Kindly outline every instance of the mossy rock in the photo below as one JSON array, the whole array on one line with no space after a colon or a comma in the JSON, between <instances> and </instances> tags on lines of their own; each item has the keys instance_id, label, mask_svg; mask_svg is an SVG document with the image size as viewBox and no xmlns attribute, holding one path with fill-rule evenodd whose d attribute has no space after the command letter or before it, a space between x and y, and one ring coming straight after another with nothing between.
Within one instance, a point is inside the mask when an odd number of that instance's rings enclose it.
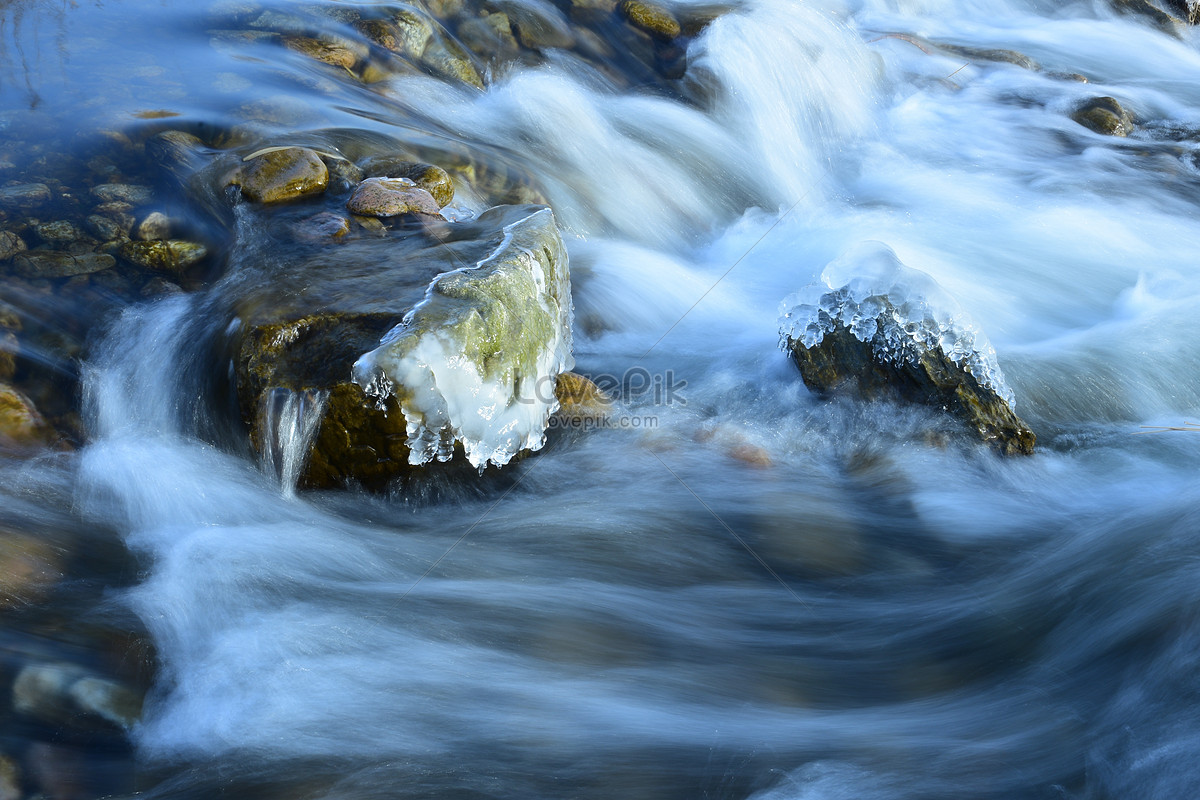
<instances>
[{"instance_id":1,"label":"mossy rock","mask_svg":"<svg viewBox=\"0 0 1200 800\"><path fill-rule=\"evenodd\" d=\"M1134 130L1134 121L1132 115L1113 98L1105 96L1090 99L1080 108L1071 114L1071 118L1079 124L1099 134L1124 137Z\"/></svg>"},{"instance_id":2,"label":"mossy rock","mask_svg":"<svg viewBox=\"0 0 1200 800\"><path fill-rule=\"evenodd\" d=\"M682 26L676 17L665 7L643 0L623 0L619 7L621 13L632 25L660 40L669 41L679 36L682 31Z\"/></svg>"},{"instance_id":3,"label":"mossy rock","mask_svg":"<svg viewBox=\"0 0 1200 800\"><path fill-rule=\"evenodd\" d=\"M239 186L243 194L251 201L265 203L275 203L324 192L328 186L329 176L327 167L316 152L307 148L288 147L280 149L273 149L250 158L230 180L231 184Z\"/></svg>"}]
</instances>

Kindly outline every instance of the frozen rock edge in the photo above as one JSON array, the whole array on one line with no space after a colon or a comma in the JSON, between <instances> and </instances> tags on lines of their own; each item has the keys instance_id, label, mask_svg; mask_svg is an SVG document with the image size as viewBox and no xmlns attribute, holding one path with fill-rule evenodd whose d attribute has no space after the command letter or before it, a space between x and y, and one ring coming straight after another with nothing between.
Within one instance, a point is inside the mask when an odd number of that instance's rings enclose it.
<instances>
[{"instance_id":1,"label":"frozen rock edge","mask_svg":"<svg viewBox=\"0 0 1200 800\"><path fill-rule=\"evenodd\" d=\"M1014 394L1005 381L992 346L956 304L928 274L906 267L887 245L865 241L826 266L820 281L785 299L780 310L780 345L795 361L808 388L821 394L852 383L867 397L890 395L942 407L967 421L982 438L1006 453L1032 453L1035 435L1014 413Z\"/></svg>"},{"instance_id":2,"label":"frozen rock edge","mask_svg":"<svg viewBox=\"0 0 1200 800\"><path fill-rule=\"evenodd\" d=\"M380 408L391 397L397 401L406 421L409 465L451 460L456 444L460 444L473 467L504 466L521 450L538 450L543 446L549 418L559 407L553 391L555 377L573 367L571 332L572 313L568 259L551 210L543 207L503 228L503 239L491 253L476 263L438 276L430 284L424 299L384 336L379 347L361 356L353 367L353 380Z\"/></svg>"}]
</instances>

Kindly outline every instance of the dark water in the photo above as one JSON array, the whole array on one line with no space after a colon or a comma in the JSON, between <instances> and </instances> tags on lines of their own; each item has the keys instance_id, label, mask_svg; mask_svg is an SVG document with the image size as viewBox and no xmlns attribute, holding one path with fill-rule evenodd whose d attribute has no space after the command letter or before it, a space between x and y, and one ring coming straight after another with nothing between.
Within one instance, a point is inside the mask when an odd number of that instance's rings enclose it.
<instances>
[{"instance_id":1,"label":"dark water","mask_svg":"<svg viewBox=\"0 0 1200 800\"><path fill-rule=\"evenodd\" d=\"M1200 350L1192 333L1197 279L1197 40L1092 2L762 2L726 9L678 4L685 33L669 44L636 34L621 16L524 1L485 9L538 16L573 45L470 50L481 8L353 4L11 3L0 8L0 186L44 182L52 196L31 209L9 203L0 224L36 249L50 244L36 224L65 219L84 229L102 183L148 185L154 207L211 254L179 275L117 267L80 278L39 278L1 261L0 299L21 321L14 378L61 434L60 446L0 459L0 553L7 578L0 635L0 751L21 769L12 797L201 797L1182 798L1198 794L1198 435L1144 430L1200 418ZM221 406L211 351L240 302L293 302L290 226L299 216L344 202L334 194L293 207L232 210L221 192L181 177L147 141L170 129L197 135L205 159L296 143L358 159L399 148L455 171L464 216L500 201L548 200L563 227L571 260L577 372L626 380L621 430L559 432L540 453L479 481L445 478L386 492L282 490ZM873 238L934 277L988 335L1040 450L1033 458L1001 459L931 410L811 396L777 345L779 303L853 245ZM463 52L485 89L448 79L445 65L368 45L360 20L424 8L443 21L430 40ZM81 675L146 696L138 722L123 726L69 693ZM1115 96L1137 121L1126 139L1089 132L1069 115L1092 96ZM336 37L354 56L348 65L324 64L283 44L280 36ZM16 689L49 664L71 680L42 704L22 705ZM1041 65L1027 68L943 46L1018 50ZM370 263L355 255L346 275L372 281Z\"/></svg>"}]
</instances>

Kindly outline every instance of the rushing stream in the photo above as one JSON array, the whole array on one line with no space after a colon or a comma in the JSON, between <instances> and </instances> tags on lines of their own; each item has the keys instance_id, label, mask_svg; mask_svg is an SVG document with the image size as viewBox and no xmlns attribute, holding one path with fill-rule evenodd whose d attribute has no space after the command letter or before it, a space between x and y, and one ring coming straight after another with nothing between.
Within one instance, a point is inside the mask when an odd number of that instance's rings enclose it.
<instances>
[{"instance_id":1,"label":"rushing stream","mask_svg":"<svg viewBox=\"0 0 1200 800\"><path fill-rule=\"evenodd\" d=\"M383 492L295 489L322 395L277 395L266 458L234 443L212 404L205 348L253 280L286 281L271 233L243 216L215 223L202 198L177 198L174 213L224 250L210 272L180 281L187 291L89 301L69 284L4 277L0 296L80 346L62 357L31 342L21 356L79 399L78 447L0 458L0 534L46 540L64 560L59 586L8 620L3 674L30 660L70 661L148 690L126 750L42 725L8 723L0 747L22 765L21 796L80 798L137 791L147 798L757 798L761 800L988 798L1188 798L1200 789L1200 433L1149 429L1200 421L1200 347L1192 303L1200 302L1200 35L1185 26L1174 37L1145 17L1119 14L1098 0L752 0L731 8L672 5L680 17L716 17L650 66L612 47L605 70L565 49L484 69L482 92L414 71L370 83L284 48L212 33L214 10L178 3L12 1L0 11L0 184L21 181L22 158L78 158L113 131L234 130L248 104L267 101L279 112L254 130L314 143L387 136L432 150L467 149L528 179L555 210L571 260L575 369L615 388L619 407L608 429L555 431L542 451L481 478L451 476ZM1039 436L1034 456L1005 458L968 439L935 409L810 394L779 345L780 304L865 241L884 242L907 267L927 273L989 339L1020 414ZM1087 99L1113 96L1137 123L1126 138L1093 132L1070 117ZM129 630L145 643L95 645L86 628Z\"/></svg>"}]
</instances>

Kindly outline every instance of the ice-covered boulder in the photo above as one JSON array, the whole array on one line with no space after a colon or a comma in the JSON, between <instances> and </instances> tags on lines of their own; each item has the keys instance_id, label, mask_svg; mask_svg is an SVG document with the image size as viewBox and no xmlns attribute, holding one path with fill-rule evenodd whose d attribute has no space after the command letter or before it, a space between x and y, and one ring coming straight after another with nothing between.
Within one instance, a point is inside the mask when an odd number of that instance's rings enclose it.
<instances>
[{"instance_id":1,"label":"ice-covered boulder","mask_svg":"<svg viewBox=\"0 0 1200 800\"><path fill-rule=\"evenodd\" d=\"M473 220L447 226L439 238L362 239L316 249L316 255L281 265L279 274L258 278L255 290L241 297L228 333L240 410L257 449L289 485L330 486L357 484L374 489L435 461L448 461L458 452L476 469L507 464L519 451L540 449L550 415L556 410L555 378L572 367L570 289L567 256L551 210L540 206L499 206Z\"/></svg>"},{"instance_id":2,"label":"ice-covered boulder","mask_svg":"<svg viewBox=\"0 0 1200 800\"><path fill-rule=\"evenodd\" d=\"M1014 395L1005 381L990 343L929 275L904 266L887 245L867 241L826 266L821 281L786 299L781 307L780 343L799 367L804 382L814 392L825 393L848 386L869 398L896 397L945 409L965 421L983 439L1007 454L1032 453L1036 436L1014 412Z\"/></svg>"}]
</instances>

